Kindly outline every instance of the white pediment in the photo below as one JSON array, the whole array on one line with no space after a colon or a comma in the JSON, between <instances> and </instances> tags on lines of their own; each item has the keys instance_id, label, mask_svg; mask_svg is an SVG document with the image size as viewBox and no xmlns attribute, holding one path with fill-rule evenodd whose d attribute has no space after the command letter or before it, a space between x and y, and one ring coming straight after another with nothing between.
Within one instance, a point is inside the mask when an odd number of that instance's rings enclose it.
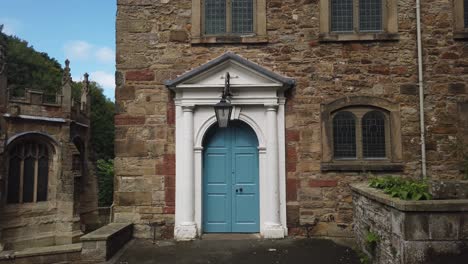
<instances>
[{"instance_id":1,"label":"white pediment","mask_svg":"<svg viewBox=\"0 0 468 264\"><path fill-rule=\"evenodd\" d=\"M228 71L230 75L230 81L231 87L267 87L279 89L287 89L295 85L294 80L277 74L237 55L229 52L221 56L182 75L175 79L166 82L166 86L171 89L222 87L225 87L225 76Z\"/></svg>"},{"instance_id":2,"label":"white pediment","mask_svg":"<svg viewBox=\"0 0 468 264\"><path fill-rule=\"evenodd\" d=\"M230 75L230 82L232 87L282 87L283 84L253 70L241 65L237 62L229 60L220 65L219 65L188 80L178 85L178 87L223 87L225 84L225 78L227 71Z\"/></svg>"}]
</instances>

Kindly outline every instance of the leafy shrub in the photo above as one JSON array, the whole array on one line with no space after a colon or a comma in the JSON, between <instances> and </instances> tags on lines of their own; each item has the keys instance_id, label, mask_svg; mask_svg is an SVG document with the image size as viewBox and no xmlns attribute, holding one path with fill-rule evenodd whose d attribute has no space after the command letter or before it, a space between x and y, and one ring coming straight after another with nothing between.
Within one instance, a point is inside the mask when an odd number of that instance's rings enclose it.
<instances>
[{"instance_id":1,"label":"leafy shrub","mask_svg":"<svg viewBox=\"0 0 468 264\"><path fill-rule=\"evenodd\" d=\"M98 180L99 192L99 206L110 206L113 201L113 192L114 170L114 165L113 160L105 160L101 159L96 162Z\"/></svg>"},{"instance_id":2,"label":"leafy shrub","mask_svg":"<svg viewBox=\"0 0 468 264\"><path fill-rule=\"evenodd\" d=\"M423 181L412 180L410 179L405 179L397 177L383 177L379 178L371 178L369 186L374 188L383 190L387 194L393 197L397 197L404 200L428 200L432 199L432 195L429 192L429 187L427 183Z\"/></svg>"}]
</instances>

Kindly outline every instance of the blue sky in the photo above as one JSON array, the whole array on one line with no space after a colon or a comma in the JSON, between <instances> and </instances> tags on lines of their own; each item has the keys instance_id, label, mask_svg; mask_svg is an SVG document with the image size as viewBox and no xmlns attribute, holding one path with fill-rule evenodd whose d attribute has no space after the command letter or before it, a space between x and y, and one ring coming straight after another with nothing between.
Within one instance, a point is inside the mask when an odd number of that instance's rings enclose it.
<instances>
[{"instance_id":1,"label":"blue sky","mask_svg":"<svg viewBox=\"0 0 468 264\"><path fill-rule=\"evenodd\" d=\"M63 65L66 58L70 58L73 79L77 81L82 80L82 75L87 71L90 75L90 79L97 82L102 86L107 97L114 99L115 45L115 28L116 0L0 0L0 24L4 24L4 33L15 35L29 42L36 50L47 53L52 57L58 60Z\"/></svg>"}]
</instances>

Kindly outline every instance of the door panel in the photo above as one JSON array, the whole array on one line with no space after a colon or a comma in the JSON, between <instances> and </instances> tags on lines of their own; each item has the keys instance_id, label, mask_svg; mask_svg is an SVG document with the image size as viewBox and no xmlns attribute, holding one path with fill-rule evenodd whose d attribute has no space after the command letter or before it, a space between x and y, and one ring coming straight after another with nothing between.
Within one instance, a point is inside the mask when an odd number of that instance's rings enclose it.
<instances>
[{"instance_id":1,"label":"door panel","mask_svg":"<svg viewBox=\"0 0 468 264\"><path fill-rule=\"evenodd\" d=\"M207 137L204 147L203 176L204 187L203 218L203 227L205 232L227 232L246 233L259 232L259 224L258 151L258 142L255 134L250 127L244 124L233 122L228 129L214 128L207 133Z\"/></svg>"}]
</instances>

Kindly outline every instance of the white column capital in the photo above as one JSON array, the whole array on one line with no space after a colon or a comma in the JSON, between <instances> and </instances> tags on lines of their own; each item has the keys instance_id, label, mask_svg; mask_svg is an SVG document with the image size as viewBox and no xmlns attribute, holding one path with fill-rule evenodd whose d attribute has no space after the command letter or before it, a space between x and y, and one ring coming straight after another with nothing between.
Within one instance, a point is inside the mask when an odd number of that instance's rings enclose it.
<instances>
[{"instance_id":1,"label":"white column capital","mask_svg":"<svg viewBox=\"0 0 468 264\"><path fill-rule=\"evenodd\" d=\"M267 104L269 105L265 105L266 112L267 111L277 112L278 108L278 105L276 104Z\"/></svg>"},{"instance_id":2,"label":"white column capital","mask_svg":"<svg viewBox=\"0 0 468 264\"><path fill-rule=\"evenodd\" d=\"M182 108L183 112L193 112L195 107L196 106L190 105L191 106L183 105Z\"/></svg>"}]
</instances>

